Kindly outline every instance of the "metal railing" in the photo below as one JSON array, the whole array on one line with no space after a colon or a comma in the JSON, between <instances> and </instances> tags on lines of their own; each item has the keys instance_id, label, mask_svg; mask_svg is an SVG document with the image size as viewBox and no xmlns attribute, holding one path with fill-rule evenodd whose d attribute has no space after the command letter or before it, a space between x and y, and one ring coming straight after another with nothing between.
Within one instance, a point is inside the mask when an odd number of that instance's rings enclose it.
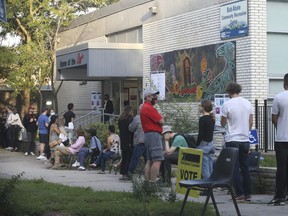
<instances>
[{"instance_id":1,"label":"metal railing","mask_svg":"<svg viewBox=\"0 0 288 216\"><path fill-rule=\"evenodd\" d=\"M255 127L258 131L258 136L259 142L258 149L264 150L266 152L270 151L274 151L274 145L276 129L272 123L272 116L271 114L272 106L267 104L267 100L264 100L264 104L263 106L259 106L258 104L258 100L255 100Z\"/></svg>"},{"instance_id":2,"label":"metal railing","mask_svg":"<svg viewBox=\"0 0 288 216\"><path fill-rule=\"evenodd\" d=\"M119 115L104 113L104 109L102 108L101 108L97 110L93 110L85 114L81 115L80 114L79 110L78 110L77 114L75 110L76 117L74 121L74 127L75 129L80 128L87 128L91 125L97 122L102 122L104 118L104 115L109 116L110 116L110 118L109 122L112 123L119 119Z\"/></svg>"}]
</instances>

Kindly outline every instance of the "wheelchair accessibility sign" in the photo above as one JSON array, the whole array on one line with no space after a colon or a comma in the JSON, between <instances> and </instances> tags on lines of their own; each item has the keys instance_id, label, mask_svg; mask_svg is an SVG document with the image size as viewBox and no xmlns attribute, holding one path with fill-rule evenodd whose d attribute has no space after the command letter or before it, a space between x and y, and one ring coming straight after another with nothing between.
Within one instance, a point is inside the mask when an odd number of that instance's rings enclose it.
<instances>
[{"instance_id":1,"label":"wheelchair accessibility sign","mask_svg":"<svg viewBox=\"0 0 288 216\"><path fill-rule=\"evenodd\" d=\"M249 140L250 144L259 144L258 133L257 129L252 129L254 130L250 130L249 133Z\"/></svg>"}]
</instances>

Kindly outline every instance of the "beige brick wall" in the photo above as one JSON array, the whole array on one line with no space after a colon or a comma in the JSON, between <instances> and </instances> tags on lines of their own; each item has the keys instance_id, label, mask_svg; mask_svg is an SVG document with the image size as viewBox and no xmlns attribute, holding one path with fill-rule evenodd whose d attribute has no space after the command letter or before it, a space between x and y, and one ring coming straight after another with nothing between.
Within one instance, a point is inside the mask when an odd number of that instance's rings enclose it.
<instances>
[{"instance_id":1,"label":"beige brick wall","mask_svg":"<svg viewBox=\"0 0 288 216\"><path fill-rule=\"evenodd\" d=\"M143 25L143 34L144 52L143 56L144 88L150 85L150 55L160 53L208 45L222 42L219 35L220 27L220 5L215 5L210 7L151 23ZM267 65L266 16L266 0L249 0L249 36L232 39L236 41L236 79L243 87L242 95L248 99L253 103L256 98L261 102L267 98Z\"/></svg>"}]
</instances>

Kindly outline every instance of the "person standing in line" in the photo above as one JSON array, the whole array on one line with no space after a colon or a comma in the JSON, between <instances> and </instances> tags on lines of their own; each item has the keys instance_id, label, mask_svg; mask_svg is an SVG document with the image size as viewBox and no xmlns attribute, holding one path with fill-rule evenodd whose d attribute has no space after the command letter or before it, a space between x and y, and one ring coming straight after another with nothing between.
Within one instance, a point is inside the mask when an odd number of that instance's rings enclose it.
<instances>
[{"instance_id":1,"label":"person standing in line","mask_svg":"<svg viewBox=\"0 0 288 216\"><path fill-rule=\"evenodd\" d=\"M225 143L226 147L233 147L239 149L239 154L238 159L235 166L234 177L234 185L236 194L235 201L251 201L251 181L249 169L248 165L249 161L249 151L250 147L249 138L249 131L251 130L253 123L253 110L252 106L250 102L239 95L242 89L240 85L236 82L232 82L227 85L226 91L229 95L230 99L223 104L222 111L221 124L223 128L227 125L225 137ZM240 173L241 168L242 178L244 180L241 180Z\"/></svg>"},{"instance_id":2,"label":"person standing in line","mask_svg":"<svg viewBox=\"0 0 288 216\"><path fill-rule=\"evenodd\" d=\"M48 132L49 120L47 116L47 112L48 110L45 106L43 109L42 107L42 112L40 116L38 117L37 122L36 124L38 125L39 133L39 149L40 155L35 159L40 160L47 160L47 159L44 152L48 147L48 141L49 143L48 136Z\"/></svg>"},{"instance_id":3,"label":"person standing in line","mask_svg":"<svg viewBox=\"0 0 288 216\"><path fill-rule=\"evenodd\" d=\"M122 177L118 180L129 180L128 175L128 169L132 154L133 150L133 135L134 134L129 131L129 126L133 119L133 112L131 106L128 105L124 107L124 111L121 114L118 121L118 125L121 145L122 158L120 166L120 174L122 174Z\"/></svg>"},{"instance_id":4,"label":"person standing in line","mask_svg":"<svg viewBox=\"0 0 288 216\"><path fill-rule=\"evenodd\" d=\"M108 122L109 124L110 117L109 115L105 115L105 113L112 114L114 111L113 103L110 99L108 94L105 94L104 97L104 102L103 106L104 110L104 117L103 121L104 123Z\"/></svg>"},{"instance_id":5,"label":"person standing in line","mask_svg":"<svg viewBox=\"0 0 288 216\"><path fill-rule=\"evenodd\" d=\"M287 167L288 159L288 73L284 75L284 81L283 85L285 90L282 92L277 94L273 100L272 111L272 122L276 129L275 143L276 163L277 168L276 177L276 192L272 200L267 205L280 206L284 206L285 204L286 193L288 189L287 186L287 179L288 165Z\"/></svg>"},{"instance_id":6,"label":"person standing in line","mask_svg":"<svg viewBox=\"0 0 288 216\"><path fill-rule=\"evenodd\" d=\"M13 148L12 147L11 151L18 151L19 139L19 133L24 127L22 123L19 115L15 107L12 108L12 113L10 114L7 122L10 126L10 134L12 146Z\"/></svg>"},{"instance_id":7,"label":"person standing in line","mask_svg":"<svg viewBox=\"0 0 288 216\"><path fill-rule=\"evenodd\" d=\"M13 113L12 112L10 108L11 107L6 106L6 124L5 122L6 134L8 143L6 148L4 149L8 150L12 150L13 149L12 145L11 136L11 132L10 134L11 130L10 131L11 127L11 124L8 123L9 116Z\"/></svg>"},{"instance_id":8,"label":"person standing in line","mask_svg":"<svg viewBox=\"0 0 288 216\"><path fill-rule=\"evenodd\" d=\"M37 117L35 113L34 115L34 107L30 106L29 106L28 110L28 114L25 115L23 119L23 124L26 129L27 134L28 144L26 151L24 155L26 156L30 153L31 155L35 155L33 151L35 147L35 141L37 130L38 128L36 122L37 124Z\"/></svg>"},{"instance_id":9,"label":"person standing in line","mask_svg":"<svg viewBox=\"0 0 288 216\"><path fill-rule=\"evenodd\" d=\"M134 117L132 122L130 123L129 128L128 128L130 132L134 133L133 140L133 144L134 146L132 155L130 163L128 168L128 172L129 174L133 174L136 168L141 156L143 155L145 163L147 162L147 158L146 147L144 143L144 133L141 122L140 116L139 114ZM142 105L142 103L139 108L139 112L140 112Z\"/></svg>"},{"instance_id":10,"label":"person standing in line","mask_svg":"<svg viewBox=\"0 0 288 216\"><path fill-rule=\"evenodd\" d=\"M154 106L157 102L157 95L159 95L159 91L154 91L150 89L146 89L144 92L144 103L140 111L141 124L143 128L144 134L144 142L146 146L147 152L147 161L145 167L145 177L148 181L152 182L156 182L160 167L161 163L164 159L163 153L162 136L161 138L162 129L162 125L164 125L164 120L157 110Z\"/></svg>"},{"instance_id":11,"label":"person standing in line","mask_svg":"<svg viewBox=\"0 0 288 216\"><path fill-rule=\"evenodd\" d=\"M67 129L68 136L70 143L72 143L74 135L74 126L73 122L76 116L75 115L73 111L74 107L74 104L73 103L69 103L67 106L68 111L63 115L65 121L64 124L66 131Z\"/></svg>"},{"instance_id":12,"label":"person standing in line","mask_svg":"<svg viewBox=\"0 0 288 216\"><path fill-rule=\"evenodd\" d=\"M213 106L211 102L208 100L203 100L201 103L201 111L204 115L200 117L199 122L199 130L197 140L197 149L201 149L203 153L202 160L202 178L205 179L209 178L212 173L213 169L213 156L215 152L215 148L213 142L213 137L215 122L215 118L214 120L212 109L213 111Z\"/></svg>"}]
</instances>

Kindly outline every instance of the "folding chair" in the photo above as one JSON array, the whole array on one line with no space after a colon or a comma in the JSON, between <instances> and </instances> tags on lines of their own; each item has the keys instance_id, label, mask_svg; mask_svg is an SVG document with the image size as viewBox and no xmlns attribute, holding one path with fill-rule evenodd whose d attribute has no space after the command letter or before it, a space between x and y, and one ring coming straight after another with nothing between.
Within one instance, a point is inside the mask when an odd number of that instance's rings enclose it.
<instances>
[{"instance_id":1,"label":"folding chair","mask_svg":"<svg viewBox=\"0 0 288 216\"><path fill-rule=\"evenodd\" d=\"M182 205L180 212L180 216L182 216L183 212L190 190L193 189L203 190L207 191L207 197L201 215L204 215L206 209L210 198L211 197L213 205L216 211L216 215L220 215L215 199L213 192L213 188L217 188L218 187L223 188L227 188L231 195L237 214L239 216L241 215L236 201L234 195L234 193L232 189L233 175L235 167L236 161L238 158L238 148L224 148L221 152L216 162L215 167L212 174L208 179L192 180L184 180L179 182L180 187L188 188L187 189Z\"/></svg>"},{"instance_id":2,"label":"folding chair","mask_svg":"<svg viewBox=\"0 0 288 216\"><path fill-rule=\"evenodd\" d=\"M262 192L264 191L264 189L260 175L259 170L260 159L261 153L258 151L252 151L254 152L250 152L249 157L249 172L256 173L257 175L257 177L259 181Z\"/></svg>"},{"instance_id":3,"label":"folding chair","mask_svg":"<svg viewBox=\"0 0 288 216\"><path fill-rule=\"evenodd\" d=\"M117 153L110 158L111 161L109 173L110 174L113 168L115 171L115 176L117 173L119 168L119 164L121 160L122 159L120 154L118 153Z\"/></svg>"}]
</instances>

